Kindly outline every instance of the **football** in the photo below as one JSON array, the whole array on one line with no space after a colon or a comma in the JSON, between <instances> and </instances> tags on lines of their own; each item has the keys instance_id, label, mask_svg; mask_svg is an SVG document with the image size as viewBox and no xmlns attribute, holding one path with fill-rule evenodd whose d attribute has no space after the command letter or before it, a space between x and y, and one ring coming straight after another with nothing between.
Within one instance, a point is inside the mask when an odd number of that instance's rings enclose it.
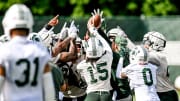
<instances>
[{"instance_id":1,"label":"football","mask_svg":"<svg viewBox=\"0 0 180 101\"><path fill-rule=\"evenodd\" d=\"M95 27L99 27L101 23L101 19L100 15L97 14L95 15L90 18L91 22L92 25L93 23Z\"/></svg>"},{"instance_id":2,"label":"football","mask_svg":"<svg viewBox=\"0 0 180 101\"><path fill-rule=\"evenodd\" d=\"M174 85L176 89L180 91L180 76L177 76L174 82Z\"/></svg>"}]
</instances>

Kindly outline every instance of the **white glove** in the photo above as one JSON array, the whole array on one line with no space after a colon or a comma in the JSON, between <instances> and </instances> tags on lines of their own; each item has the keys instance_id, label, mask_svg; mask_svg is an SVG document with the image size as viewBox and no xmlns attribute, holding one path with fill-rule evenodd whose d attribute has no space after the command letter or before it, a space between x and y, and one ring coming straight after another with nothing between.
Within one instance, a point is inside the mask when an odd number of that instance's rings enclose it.
<instances>
[{"instance_id":1,"label":"white glove","mask_svg":"<svg viewBox=\"0 0 180 101\"><path fill-rule=\"evenodd\" d=\"M66 26L67 23L65 22L62 28L60 33L57 34L58 38L62 40L64 40L68 35L68 28Z\"/></svg>"},{"instance_id":2,"label":"white glove","mask_svg":"<svg viewBox=\"0 0 180 101\"><path fill-rule=\"evenodd\" d=\"M60 101L63 100L64 95L60 90L59 95L59 99Z\"/></svg>"},{"instance_id":3,"label":"white glove","mask_svg":"<svg viewBox=\"0 0 180 101\"><path fill-rule=\"evenodd\" d=\"M100 15L101 19L101 25L102 23L105 19L104 17L103 19L103 11L100 11L100 9L95 10L94 8L94 12L91 12L92 16L95 16L96 14ZM101 26L100 24L99 28Z\"/></svg>"},{"instance_id":4,"label":"white glove","mask_svg":"<svg viewBox=\"0 0 180 101\"><path fill-rule=\"evenodd\" d=\"M78 33L79 33L79 29L75 26L74 21L74 19L71 23L71 24L68 31L68 36L72 38L76 38Z\"/></svg>"}]
</instances>

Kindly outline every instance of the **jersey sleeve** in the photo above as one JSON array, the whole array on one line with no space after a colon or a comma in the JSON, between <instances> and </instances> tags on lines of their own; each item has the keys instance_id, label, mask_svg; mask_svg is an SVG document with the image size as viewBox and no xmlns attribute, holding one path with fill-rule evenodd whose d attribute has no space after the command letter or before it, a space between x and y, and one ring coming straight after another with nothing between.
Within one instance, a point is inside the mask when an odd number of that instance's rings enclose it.
<instances>
[{"instance_id":1,"label":"jersey sleeve","mask_svg":"<svg viewBox=\"0 0 180 101\"><path fill-rule=\"evenodd\" d=\"M10 57L6 54L8 51L5 51L3 46L1 46L0 49L1 50L0 55L0 65L3 65L1 66L6 67L6 62L7 62L6 60L5 62L6 58Z\"/></svg>"},{"instance_id":2,"label":"jersey sleeve","mask_svg":"<svg viewBox=\"0 0 180 101\"><path fill-rule=\"evenodd\" d=\"M112 54L112 50L108 42L100 35L99 34L96 30L96 37L103 43L104 49Z\"/></svg>"},{"instance_id":3,"label":"jersey sleeve","mask_svg":"<svg viewBox=\"0 0 180 101\"><path fill-rule=\"evenodd\" d=\"M46 34L50 32L54 29L54 27L50 27L52 28L48 29L45 27L43 27L38 33L42 38L43 33L44 34L48 35ZM45 37L45 36L44 35L44 37Z\"/></svg>"},{"instance_id":4,"label":"jersey sleeve","mask_svg":"<svg viewBox=\"0 0 180 101\"><path fill-rule=\"evenodd\" d=\"M47 49L47 48L40 44L37 44L39 48L39 54L41 58L41 63L44 64L48 63L50 61L51 57Z\"/></svg>"},{"instance_id":5,"label":"jersey sleeve","mask_svg":"<svg viewBox=\"0 0 180 101\"><path fill-rule=\"evenodd\" d=\"M83 69L83 62L85 61L81 61L77 66L78 67L76 67L78 72L81 73Z\"/></svg>"},{"instance_id":6,"label":"jersey sleeve","mask_svg":"<svg viewBox=\"0 0 180 101\"><path fill-rule=\"evenodd\" d=\"M156 54L156 52L155 54L152 50L150 53L149 51L149 56L148 61L153 64L159 66L160 66L160 62L159 58Z\"/></svg>"},{"instance_id":7,"label":"jersey sleeve","mask_svg":"<svg viewBox=\"0 0 180 101\"><path fill-rule=\"evenodd\" d=\"M122 70L123 64L123 60L122 56L119 60L117 67L116 73L116 77L119 78L121 78L121 75L120 77Z\"/></svg>"},{"instance_id":8,"label":"jersey sleeve","mask_svg":"<svg viewBox=\"0 0 180 101\"><path fill-rule=\"evenodd\" d=\"M128 67L122 68L122 73L123 73L127 76L131 75L129 74L133 72L133 65L131 63L130 65L126 66Z\"/></svg>"}]
</instances>

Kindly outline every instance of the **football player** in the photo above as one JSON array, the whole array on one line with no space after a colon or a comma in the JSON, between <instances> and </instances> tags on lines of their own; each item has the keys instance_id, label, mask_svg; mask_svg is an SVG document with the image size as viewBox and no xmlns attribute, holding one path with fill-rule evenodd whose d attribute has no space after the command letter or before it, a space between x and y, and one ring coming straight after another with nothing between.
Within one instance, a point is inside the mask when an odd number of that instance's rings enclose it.
<instances>
[{"instance_id":1,"label":"football player","mask_svg":"<svg viewBox=\"0 0 180 101\"><path fill-rule=\"evenodd\" d=\"M97 30L94 26L93 23L88 22L88 29L90 33L90 36L85 45L86 59L81 62L77 65L77 68L79 72L84 78L87 84L87 90L86 88L87 95L85 99L85 101L111 101L110 89L111 91L112 89L112 88L110 84L111 72L111 66L113 57L112 56L112 51L109 45L104 38L102 38L99 34Z\"/></svg>"},{"instance_id":2,"label":"football player","mask_svg":"<svg viewBox=\"0 0 180 101\"><path fill-rule=\"evenodd\" d=\"M120 58L119 61L117 72L117 75L115 76L122 78L126 78L128 77L130 81L130 85L133 90L134 88L135 96L136 101L160 101L160 100L157 94L155 84L156 86L156 74L157 66L153 65L149 63L148 62L148 54L147 50L144 47L138 46L137 47L132 50L131 49L130 56L130 63L127 67L123 68L123 57Z\"/></svg>"},{"instance_id":3,"label":"football player","mask_svg":"<svg viewBox=\"0 0 180 101\"><path fill-rule=\"evenodd\" d=\"M156 84L158 94L161 101L178 101L178 96L174 88L172 83L170 82L169 78L168 69L168 65L166 57L164 52L163 51L166 46L166 40L163 34L160 33L155 31L151 31L147 33L146 33L143 38L143 43L144 47L148 49L149 53L149 62L158 66L157 75L157 86Z\"/></svg>"},{"instance_id":4,"label":"football player","mask_svg":"<svg viewBox=\"0 0 180 101\"><path fill-rule=\"evenodd\" d=\"M6 43L1 47L0 60L0 91L1 91L3 95L4 101L51 101L55 99L55 95L54 86L51 73L50 71L50 67L48 64L50 57L45 47L42 46L38 44L35 44L31 41L27 40L27 38L28 34L32 31L33 21L33 17L29 8L23 4L14 4L7 10L4 17L2 21L3 27L6 35L10 37L10 41Z\"/></svg>"},{"instance_id":5,"label":"football player","mask_svg":"<svg viewBox=\"0 0 180 101\"><path fill-rule=\"evenodd\" d=\"M98 27L96 27L98 32L99 32L102 37L108 42L109 46L111 46L111 47L113 51L113 62L111 68L112 69L111 74L111 86L113 87L113 91L112 89L111 93L113 97L113 100L119 100L119 99L123 100L124 99L126 101L131 101L132 99L131 95L130 94L130 88L128 82L124 83L126 82L121 81L121 80L116 78L115 73L116 75L116 70L118 62L118 61L120 57L117 47L115 47L115 41L114 41L116 36L118 36L127 37L123 30L119 27L115 28L112 28L109 32L108 30L107 36L101 28L100 26ZM98 14L101 15L102 18L102 13L97 13L99 12L101 11L99 11L98 10L93 12L96 13L92 15ZM87 32L85 37L87 38L88 34ZM129 39L127 43L128 45L129 43ZM118 46L117 44L116 46ZM125 60L127 60L126 58ZM125 79L124 81L126 81ZM119 88L118 86L119 84ZM122 54L122 51L121 52Z\"/></svg>"},{"instance_id":6,"label":"football player","mask_svg":"<svg viewBox=\"0 0 180 101\"><path fill-rule=\"evenodd\" d=\"M112 86L114 86L114 93L117 93L117 95L115 99L115 101L132 101L131 88L130 90L129 82L127 78L122 79L118 78L114 75L116 75L117 66L116 68L114 67L112 67L112 72L113 76L112 80L113 78L114 83L112 83ZM114 49L113 51L116 53L117 53L118 56L114 55L117 57L113 60L115 61L115 59L123 58L123 63L122 61L123 67L127 67L125 66L129 65L129 55L130 49L128 48L127 47L128 42L126 37L122 36L118 36L120 35L116 36L114 40L113 39L114 45L115 46L111 46L115 48ZM116 66L118 64L116 61ZM115 64L113 65L111 66L115 66Z\"/></svg>"},{"instance_id":7,"label":"football player","mask_svg":"<svg viewBox=\"0 0 180 101\"><path fill-rule=\"evenodd\" d=\"M56 24L57 26L58 20L58 15L57 15L46 24L45 27L37 34L42 38L42 42L47 48L48 46L51 56L52 56L51 61L51 62L56 64L60 68L56 68L52 70L58 69L62 70L63 75L65 80L63 85L60 85L58 85L62 83L57 81L61 81L59 77L60 76L58 73L58 72L53 71L53 76L55 81L56 93L56 99L67 101L65 99L66 95L67 89L69 89L68 84L69 79L67 77L71 78L73 77L69 77L69 72L71 68L71 64L72 64L70 61L77 59L76 49L75 44L75 40L79 29L75 26L74 21L71 22L70 27L66 27L66 21L65 23L61 30L61 32L57 34L54 34L53 29ZM60 86L61 90L58 89L59 86ZM69 97L70 99L73 97ZM68 96L70 96L69 93ZM73 98L75 98L74 96ZM65 89L62 89L63 88Z\"/></svg>"},{"instance_id":8,"label":"football player","mask_svg":"<svg viewBox=\"0 0 180 101\"><path fill-rule=\"evenodd\" d=\"M111 42L112 42L112 46L114 44L113 40L114 40L116 36L122 36L126 38L128 42L127 46L130 50L131 49L135 47L134 43L130 40L126 34L120 27L120 26L115 27L117 28L113 28L108 31L107 35Z\"/></svg>"},{"instance_id":9,"label":"football player","mask_svg":"<svg viewBox=\"0 0 180 101\"><path fill-rule=\"evenodd\" d=\"M63 101L84 101L84 100L86 96L86 83L79 73L77 71L77 64L81 62L83 59L84 61L84 54L83 50L82 41L79 36L78 38L77 36L76 41L76 53L78 57L78 58L71 61L72 62L67 62L67 65L70 67L66 68L70 71L68 71L68 75L65 76L68 82L68 86L66 91L63 92L64 96Z\"/></svg>"}]
</instances>

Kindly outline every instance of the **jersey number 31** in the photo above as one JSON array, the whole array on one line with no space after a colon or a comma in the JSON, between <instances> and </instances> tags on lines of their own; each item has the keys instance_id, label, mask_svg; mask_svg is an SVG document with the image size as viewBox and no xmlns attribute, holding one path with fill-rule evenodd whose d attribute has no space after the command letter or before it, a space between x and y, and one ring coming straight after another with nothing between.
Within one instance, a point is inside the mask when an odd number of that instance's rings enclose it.
<instances>
[{"instance_id":1,"label":"jersey number 31","mask_svg":"<svg viewBox=\"0 0 180 101\"><path fill-rule=\"evenodd\" d=\"M30 83L31 86L36 86L37 84L38 69L39 67L39 59L37 58L36 57L33 61L33 65L35 65L35 71L33 72L34 74L33 75L33 79L34 80L30 81L30 77L28 76L30 76L30 72L31 66L32 65L30 61L27 59L21 59L16 62L16 65L19 66L23 64L27 65L26 66L24 72L23 70L23 75L25 79L23 81L21 80L15 80L15 84L20 87L24 86Z\"/></svg>"}]
</instances>

